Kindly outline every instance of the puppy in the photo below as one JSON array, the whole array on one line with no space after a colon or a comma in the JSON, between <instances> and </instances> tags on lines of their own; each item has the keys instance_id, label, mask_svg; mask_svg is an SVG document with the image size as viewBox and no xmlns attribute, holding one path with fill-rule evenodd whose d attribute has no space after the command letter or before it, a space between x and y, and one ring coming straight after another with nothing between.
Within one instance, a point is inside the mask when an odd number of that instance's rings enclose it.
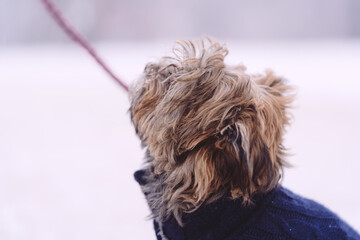
<instances>
[{"instance_id":1,"label":"puppy","mask_svg":"<svg viewBox=\"0 0 360 240\"><path fill-rule=\"evenodd\" d=\"M286 151L282 143L285 129L290 120L288 110L293 99L292 89L283 78L277 76L270 70L263 75L249 75L243 65L229 66L223 62L229 51L218 42L209 38L203 38L196 41L179 41L173 49L173 55L161 58L157 63L148 63L141 78L131 90L131 120L146 152L144 169L136 172L135 177L140 184L150 207L157 239L360 239L358 234L334 214L319 204L301 197L280 186L279 182L284 167L288 165L285 159Z\"/></svg>"}]
</instances>

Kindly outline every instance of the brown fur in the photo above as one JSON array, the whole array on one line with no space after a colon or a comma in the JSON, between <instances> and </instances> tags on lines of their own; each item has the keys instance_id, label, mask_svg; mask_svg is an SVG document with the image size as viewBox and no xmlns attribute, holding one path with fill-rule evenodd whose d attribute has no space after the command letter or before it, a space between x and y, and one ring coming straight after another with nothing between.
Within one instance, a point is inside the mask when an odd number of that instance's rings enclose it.
<instances>
[{"instance_id":1,"label":"brown fur","mask_svg":"<svg viewBox=\"0 0 360 240\"><path fill-rule=\"evenodd\" d=\"M255 193L264 193L273 189L279 180L282 168L286 165L282 143L284 128L289 122L287 111L293 97L287 93L291 88L285 84L283 78L277 76L271 71L266 71L265 75L248 75L244 66L228 66L223 62L228 50L217 42L208 38L204 38L195 42L187 41L178 42L173 50L174 56L164 57L157 63L149 63L136 87L131 91L131 117L137 133L147 151L147 184L143 187L154 218L161 222L173 215L181 225L182 214L194 211L202 204L207 204L230 193L233 199L240 198L247 204Z\"/></svg>"}]
</instances>

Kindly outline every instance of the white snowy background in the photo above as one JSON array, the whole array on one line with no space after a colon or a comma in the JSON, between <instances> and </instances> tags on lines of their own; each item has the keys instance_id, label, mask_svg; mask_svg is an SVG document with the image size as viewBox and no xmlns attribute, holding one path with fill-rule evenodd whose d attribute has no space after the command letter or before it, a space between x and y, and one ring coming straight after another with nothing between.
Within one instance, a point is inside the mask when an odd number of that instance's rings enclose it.
<instances>
[{"instance_id":1,"label":"white snowy background","mask_svg":"<svg viewBox=\"0 0 360 240\"><path fill-rule=\"evenodd\" d=\"M75 240L155 239L147 205L139 187L133 178L133 172L141 167L143 152L130 121L128 96L82 49L70 42L44 11L38 1L18 0L0 0L0 240ZM174 40L194 38L204 33L214 36L226 44L230 52L225 62L229 64L245 63L249 73L261 73L268 67L297 87L298 92L293 111L294 120L285 137L285 144L292 154L288 159L294 168L286 169L283 184L295 192L324 204L360 232L360 156L360 19L360 2L355 0L306 0L291 3L285 0L267 1L225 1L223 5L212 1L198 1L184 0L181 4L164 1L97 0L58 0L58 4L79 30L95 43L95 48L117 74L129 84L133 83L142 72L145 64L169 53Z\"/></svg>"}]
</instances>

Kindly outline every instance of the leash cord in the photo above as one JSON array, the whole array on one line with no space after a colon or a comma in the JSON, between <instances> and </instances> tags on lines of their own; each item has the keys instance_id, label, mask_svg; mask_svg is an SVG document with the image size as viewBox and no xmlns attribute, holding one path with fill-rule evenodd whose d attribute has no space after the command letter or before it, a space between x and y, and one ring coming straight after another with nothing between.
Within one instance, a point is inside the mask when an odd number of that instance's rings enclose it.
<instances>
[{"instance_id":1,"label":"leash cord","mask_svg":"<svg viewBox=\"0 0 360 240\"><path fill-rule=\"evenodd\" d=\"M110 75L112 79L116 81L124 90L128 92L129 90L127 85L115 75L105 63L99 56L96 52L95 50L85 38L78 32L76 30L66 19L61 12L51 0L41 0L46 9L57 23L70 38L75 42L81 45L93 58L103 69L104 71Z\"/></svg>"}]
</instances>

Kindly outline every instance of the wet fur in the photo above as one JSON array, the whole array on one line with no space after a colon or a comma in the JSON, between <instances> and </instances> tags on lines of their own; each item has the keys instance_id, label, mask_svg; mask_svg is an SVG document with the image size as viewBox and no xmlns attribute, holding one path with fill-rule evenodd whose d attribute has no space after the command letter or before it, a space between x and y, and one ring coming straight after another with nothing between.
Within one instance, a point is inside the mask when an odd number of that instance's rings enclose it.
<instances>
[{"instance_id":1,"label":"wet fur","mask_svg":"<svg viewBox=\"0 0 360 240\"><path fill-rule=\"evenodd\" d=\"M288 108L293 96L289 94L290 86L286 85L284 79L267 70L264 75L249 75L243 65L230 66L223 63L228 51L224 46L209 38L203 38L194 42L188 41L179 41L173 51L173 55L161 58L158 62L148 64L141 78L131 90L131 118L137 133L146 149L146 183L143 188L152 212L152 217L161 222L172 216L182 225L182 214L192 212L203 204L207 204L225 196L242 199L245 205L255 193L264 193L273 189L279 180L282 169L286 164L284 159L285 149L282 144L285 125L289 124Z\"/></svg>"}]
</instances>

